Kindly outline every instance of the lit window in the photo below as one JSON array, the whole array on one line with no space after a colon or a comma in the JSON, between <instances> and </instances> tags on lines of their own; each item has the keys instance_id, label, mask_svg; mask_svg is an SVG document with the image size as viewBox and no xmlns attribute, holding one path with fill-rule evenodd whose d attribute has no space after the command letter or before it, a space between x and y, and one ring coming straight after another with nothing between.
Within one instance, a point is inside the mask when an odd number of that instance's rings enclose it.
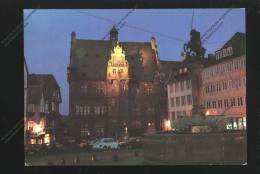
<instances>
[{"instance_id":1,"label":"lit window","mask_svg":"<svg viewBox=\"0 0 260 174\"><path fill-rule=\"evenodd\" d=\"M99 108L96 106L94 106L94 114L97 115L99 111Z\"/></svg>"},{"instance_id":2,"label":"lit window","mask_svg":"<svg viewBox=\"0 0 260 174\"><path fill-rule=\"evenodd\" d=\"M186 88L189 89L190 89L191 85L191 80L190 79L186 81Z\"/></svg>"},{"instance_id":3,"label":"lit window","mask_svg":"<svg viewBox=\"0 0 260 174\"><path fill-rule=\"evenodd\" d=\"M83 110L84 115L88 114L87 113L87 106L84 105Z\"/></svg>"},{"instance_id":4,"label":"lit window","mask_svg":"<svg viewBox=\"0 0 260 174\"><path fill-rule=\"evenodd\" d=\"M53 103L52 101L51 106L53 112L56 111L56 105L54 101Z\"/></svg>"},{"instance_id":5,"label":"lit window","mask_svg":"<svg viewBox=\"0 0 260 174\"><path fill-rule=\"evenodd\" d=\"M82 93L87 93L87 90L88 88L86 84L83 84L80 89Z\"/></svg>"},{"instance_id":6,"label":"lit window","mask_svg":"<svg viewBox=\"0 0 260 174\"><path fill-rule=\"evenodd\" d=\"M75 107L75 111L78 115L79 111L79 105L76 105Z\"/></svg>"},{"instance_id":7,"label":"lit window","mask_svg":"<svg viewBox=\"0 0 260 174\"><path fill-rule=\"evenodd\" d=\"M123 69L119 69L118 73L120 74L123 73Z\"/></svg>"},{"instance_id":8,"label":"lit window","mask_svg":"<svg viewBox=\"0 0 260 174\"><path fill-rule=\"evenodd\" d=\"M243 117L243 126L245 130L246 128L246 117Z\"/></svg>"},{"instance_id":9,"label":"lit window","mask_svg":"<svg viewBox=\"0 0 260 174\"><path fill-rule=\"evenodd\" d=\"M35 109L34 104L28 104L28 107L27 108L28 112L35 112Z\"/></svg>"},{"instance_id":10,"label":"lit window","mask_svg":"<svg viewBox=\"0 0 260 174\"><path fill-rule=\"evenodd\" d=\"M32 131L33 130L34 122L35 121L28 121L27 124L27 130L31 130Z\"/></svg>"},{"instance_id":11,"label":"lit window","mask_svg":"<svg viewBox=\"0 0 260 174\"><path fill-rule=\"evenodd\" d=\"M79 107L79 111L80 115L83 115L84 113L84 107L80 105Z\"/></svg>"},{"instance_id":12,"label":"lit window","mask_svg":"<svg viewBox=\"0 0 260 174\"><path fill-rule=\"evenodd\" d=\"M45 105L45 112L49 112L48 109L48 102L46 100Z\"/></svg>"},{"instance_id":13,"label":"lit window","mask_svg":"<svg viewBox=\"0 0 260 174\"><path fill-rule=\"evenodd\" d=\"M87 115L91 114L90 113L90 107L88 106L87 105L86 110Z\"/></svg>"},{"instance_id":14,"label":"lit window","mask_svg":"<svg viewBox=\"0 0 260 174\"><path fill-rule=\"evenodd\" d=\"M89 135L88 126L88 124L82 124L81 126L80 133L81 137L85 137Z\"/></svg>"},{"instance_id":15,"label":"lit window","mask_svg":"<svg viewBox=\"0 0 260 174\"><path fill-rule=\"evenodd\" d=\"M237 118L233 118L233 129L236 129L234 130L238 129Z\"/></svg>"},{"instance_id":16,"label":"lit window","mask_svg":"<svg viewBox=\"0 0 260 174\"><path fill-rule=\"evenodd\" d=\"M36 139L31 139L30 142L32 144L36 144Z\"/></svg>"},{"instance_id":17,"label":"lit window","mask_svg":"<svg viewBox=\"0 0 260 174\"><path fill-rule=\"evenodd\" d=\"M105 107L103 107L105 106L101 107L101 115L104 115L105 111Z\"/></svg>"},{"instance_id":18,"label":"lit window","mask_svg":"<svg viewBox=\"0 0 260 174\"><path fill-rule=\"evenodd\" d=\"M152 87L150 85L147 89L147 95L150 95L152 92Z\"/></svg>"}]
</instances>

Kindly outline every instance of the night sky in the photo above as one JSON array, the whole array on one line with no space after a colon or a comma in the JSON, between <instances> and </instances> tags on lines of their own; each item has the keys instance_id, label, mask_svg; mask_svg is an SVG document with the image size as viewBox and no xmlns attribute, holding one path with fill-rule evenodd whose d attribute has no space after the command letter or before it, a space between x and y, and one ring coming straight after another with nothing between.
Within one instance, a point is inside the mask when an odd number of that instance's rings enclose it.
<instances>
[{"instance_id":1,"label":"night sky","mask_svg":"<svg viewBox=\"0 0 260 174\"><path fill-rule=\"evenodd\" d=\"M120 21L121 18L130 11L130 9L118 10L87 10L83 9L73 10L37 10L32 13L32 9L24 10L24 17L26 25L24 31L24 52L28 67L30 73L36 73L53 74L61 87L62 99L62 103L60 107L61 114L68 114L69 93L67 79L67 67L69 63L70 46L71 32L76 32L76 37L82 39L92 39L101 40L107 34L114 24ZM191 9L167 9L157 10L153 9L145 10L139 9L132 12L125 21L125 25L119 30L119 41L132 41L149 42L152 36L155 37L159 53L161 60L180 60L180 55L183 50L183 44L189 40L193 10ZM218 49L237 32L245 32L245 9L233 9L226 15L220 28L205 42L206 54L213 53ZM228 9L194 9L193 26L196 30L200 31L202 36Z\"/></svg>"}]
</instances>

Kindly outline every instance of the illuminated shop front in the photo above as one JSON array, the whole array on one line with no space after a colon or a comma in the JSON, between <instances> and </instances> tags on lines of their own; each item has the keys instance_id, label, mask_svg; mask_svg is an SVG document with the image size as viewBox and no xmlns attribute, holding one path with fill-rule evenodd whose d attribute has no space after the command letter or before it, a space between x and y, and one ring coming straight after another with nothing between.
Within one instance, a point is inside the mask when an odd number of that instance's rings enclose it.
<instances>
[{"instance_id":1,"label":"illuminated shop front","mask_svg":"<svg viewBox=\"0 0 260 174\"><path fill-rule=\"evenodd\" d=\"M226 129L231 130L246 130L246 117L236 117L232 118L228 118L228 123L227 121Z\"/></svg>"},{"instance_id":2,"label":"illuminated shop front","mask_svg":"<svg viewBox=\"0 0 260 174\"><path fill-rule=\"evenodd\" d=\"M45 121L43 120L39 121L39 123L38 123L34 121L30 120L31 121L27 121L27 133L30 135L26 137L30 138L28 140L30 145L31 144L43 144L50 145L51 139L51 135L45 131ZM53 136L52 139L54 138Z\"/></svg>"}]
</instances>

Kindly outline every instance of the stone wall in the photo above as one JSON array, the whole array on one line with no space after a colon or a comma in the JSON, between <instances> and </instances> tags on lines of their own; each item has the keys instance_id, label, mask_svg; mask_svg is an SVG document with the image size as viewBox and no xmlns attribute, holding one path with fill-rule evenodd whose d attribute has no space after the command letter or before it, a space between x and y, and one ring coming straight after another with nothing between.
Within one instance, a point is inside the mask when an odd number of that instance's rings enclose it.
<instances>
[{"instance_id":1,"label":"stone wall","mask_svg":"<svg viewBox=\"0 0 260 174\"><path fill-rule=\"evenodd\" d=\"M201 165L215 164L219 165L226 164L234 164L241 165L247 161L247 149L246 132L238 131L240 132L220 133L210 133L188 134L175 134L171 133L147 135L144 136L144 158L145 164L154 164L177 165L194 165L203 164Z\"/></svg>"}]
</instances>

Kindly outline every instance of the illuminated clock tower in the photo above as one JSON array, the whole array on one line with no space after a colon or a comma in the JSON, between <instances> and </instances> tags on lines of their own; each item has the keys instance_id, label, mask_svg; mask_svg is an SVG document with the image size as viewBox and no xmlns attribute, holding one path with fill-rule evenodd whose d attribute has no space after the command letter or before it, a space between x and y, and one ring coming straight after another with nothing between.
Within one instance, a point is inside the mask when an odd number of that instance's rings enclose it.
<instances>
[{"instance_id":1,"label":"illuminated clock tower","mask_svg":"<svg viewBox=\"0 0 260 174\"><path fill-rule=\"evenodd\" d=\"M116 43L111 51L111 56L108 62L107 67L107 92L108 114L108 124L107 126L110 131L108 134L109 134L116 137L120 136L116 133L120 132L124 132L126 125L127 127L128 109L128 86L129 82L128 69L128 62L125 57L125 52L118 42L116 42Z\"/></svg>"}]
</instances>

